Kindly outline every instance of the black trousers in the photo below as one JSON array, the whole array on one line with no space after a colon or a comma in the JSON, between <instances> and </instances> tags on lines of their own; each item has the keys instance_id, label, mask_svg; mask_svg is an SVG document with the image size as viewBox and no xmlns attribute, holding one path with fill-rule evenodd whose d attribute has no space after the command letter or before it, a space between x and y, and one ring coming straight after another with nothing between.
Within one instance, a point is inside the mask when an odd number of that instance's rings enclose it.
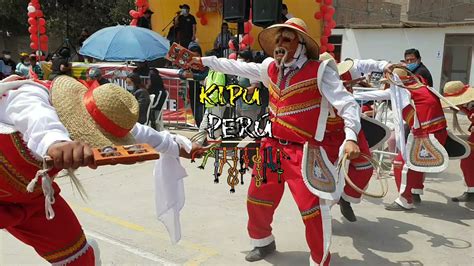
<instances>
[{"instance_id":1,"label":"black trousers","mask_svg":"<svg viewBox=\"0 0 474 266\"><path fill-rule=\"evenodd\" d=\"M199 98L200 94L200 86L199 82L195 81L188 81L190 102L192 111L193 111L193 115L196 122L198 129L203 119L205 108L204 104L200 102Z\"/></svg>"}]
</instances>

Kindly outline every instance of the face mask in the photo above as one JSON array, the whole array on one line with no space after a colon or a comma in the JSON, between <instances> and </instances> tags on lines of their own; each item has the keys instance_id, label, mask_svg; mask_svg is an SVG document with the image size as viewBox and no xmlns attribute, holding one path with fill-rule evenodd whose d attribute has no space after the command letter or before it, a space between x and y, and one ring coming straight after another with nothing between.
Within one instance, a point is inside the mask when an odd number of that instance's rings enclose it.
<instances>
[{"instance_id":1,"label":"face mask","mask_svg":"<svg viewBox=\"0 0 474 266\"><path fill-rule=\"evenodd\" d=\"M133 85L128 85L127 83L126 87L127 91L132 92L134 89Z\"/></svg>"},{"instance_id":2,"label":"face mask","mask_svg":"<svg viewBox=\"0 0 474 266\"><path fill-rule=\"evenodd\" d=\"M186 9L181 9L181 14L183 15L187 15L188 14L188 10Z\"/></svg>"},{"instance_id":3,"label":"face mask","mask_svg":"<svg viewBox=\"0 0 474 266\"><path fill-rule=\"evenodd\" d=\"M414 71L419 65L419 63L409 63L411 64L407 64L407 68L411 71Z\"/></svg>"},{"instance_id":4,"label":"face mask","mask_svg":"<svg viewBox=\"0 0 474 266\"><path fill-rule=\"evenodd\" d=\"M4 58L8 60L12 58L11 57L10 55L4 55Z\"/></svg>"}]
</instances>

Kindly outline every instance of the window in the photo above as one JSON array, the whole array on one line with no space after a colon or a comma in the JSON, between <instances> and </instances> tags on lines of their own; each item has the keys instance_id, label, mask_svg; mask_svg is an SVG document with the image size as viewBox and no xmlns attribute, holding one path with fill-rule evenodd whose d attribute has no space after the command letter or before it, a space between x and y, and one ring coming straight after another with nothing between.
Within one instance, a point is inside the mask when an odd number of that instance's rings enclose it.
<instances>
[{"instance_id":1,"label":"window","mask_svg":"<svg viewBox=\"0 0 474 266\"><path fill-rule=\"evenodd\" d=\"M342 35L333 35L328 38L329 42L330 43L334 44L335 47L334 52L333 52L335 56L336 62L340 62L341 60L342 42Z\"/></svg>"},{"instance_id":2,"label":"window","mask_svg":"<svg viewBox=\"0 0 474 266\"><path fill-rule=\"evenodd\" d=\"M474 35L452 35L448 34L445 38L444 52L442 68L442 74L440 88L443 88L445 83L449 81L456 80L462 81L463 83L468 84L470 79L470 75L472 52L474 45Z\"/></svg>"}]
</instances>

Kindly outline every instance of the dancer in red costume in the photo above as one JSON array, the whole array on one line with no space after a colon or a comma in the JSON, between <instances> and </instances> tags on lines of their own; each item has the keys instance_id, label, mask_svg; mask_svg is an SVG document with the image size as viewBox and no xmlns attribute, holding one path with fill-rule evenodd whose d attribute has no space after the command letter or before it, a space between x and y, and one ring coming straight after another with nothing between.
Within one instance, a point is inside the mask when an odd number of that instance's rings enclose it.
<instances>
[{"instance_id":1,"label":"dancer in red costume","mask_svg":"<svg viewBox=\"0 0 474 266\"><path fill-rule=\"evenodd\" d=\"M462 159L460 164L464 177L465 182L468 190L460 196L452 198L453 202L474 202L474 154L472 151L474 148L474 88L468 85L464 85L461 81L450 81L445 84L443 91L444 96L452 103L462 110L461 111L465 113L471 122L471 124L468 130L470 133L468 141L471 151L470 155L466 158ZM455 129L461 130L457 121L456 113L454 113L453 125ZM444 103L442 107L448 107Z\"/></svg>"},{"instance_id":2,"label":"dancer in red costume","mask_svg":"<svg viewBox=\"0 0 474 266\"><path fill-rule=\"evenodd\" d=\"M352 87L363 80L357 81L362 77L362 73L381 72L390 71L392 65L385 61L376 61L371 59L363 60L353 59L355 60L345 60L337 65L338 72L343 83L346 89L352 93L353 91ZM351 160L348 171L348 176L357 187L363 190L367 187L374 170L370 162L360 156L359 158ZM361 202L362 195L349 185L346 183L343 193L339 202L341 212L348 221L353 222L357 220L351 205L351 203L356 204ZM358 141L361 153L371 156L371 154L366 137L363 131L361 131L358 136ZM320 55L320 60L335 60L329 53L324 53ZM331 162L337 159L338 154L329 154ZM344 142L344 138L340 138L340 143ZM337 143L332 146L340 146ZM329 151L337 149L325 149ZM343 120L339 118L340 124Z\"/></svg>"},{"instance_id":3,"label":"dancer in red costume","mask_svg":"<svg viewBox=\"0 0 474 266\"><path fill-rule=\"evenodd\" d=\"M430 143L438 149L444 149L442 146L444 145L448 136L446 120L441 105L440 99L424 85L420 85L415 89L400 89L401 99L402 97L403 118L410 127L413 138L424 137L429 138L433 137L436 139L429 139ZM399 197L391 204L385 207L387 210L396 211L413 209L413 205L412 188L423 188L424 173L431 171L427 167L423 171L414 171L407 166L401 152L395 159L393 163L394 167L395 180L399 191ZM373 100L390 100L390 94L389 89L384 91L364 92L356 93L356 99ZM413 77L408 76L407 72L398 68L394 70L405 86L411 86L417 83ZM421 158L425 155L422 146L416 155ZM446 164L442 167L447 168L447 155L440 159ZM413 105L409 104L413 100Z\"/></svg>"},{"instance_id":4,"label":"dancer in red costume","mask_svg":"<svg viewBox=\"0 0 474 266\"><path fill-rule=\"evenodd\" d=\"M304 145L315 147L328 156L330 161L325 165L312 165L310 172L321 178L321 172L331 168L328 164L334 164L340 149L351 159L358 158L360 151L357 141L360 128L359 107L352 96L345 90L339 77L335 63L331 60L319 61L319 46L307 33L307 26L301 19L293 18L282 24L276 24L262 31L259 35L259 42L266 54L273 54L275 58L268 58L261 64L241 62L213 57L193 58L193 64L207 66L217 71L262 81L269 89L270 95L269 109L273 137L261 140L260 157L266 147L271 147L274 154L279 149L290 156L280 162L284 172L279 183L279 174L267 171L266 183L259 183L262 173L254 168L252 181L248 193L247 208L249 217L248 232L255 248L245 257L247 261L258 261L274 251L276 247L271 225L274 212L280 201L284 191L284 183L287 183L299 209L306 228L306 239L311 252L310 265L328 265L330 260L329 249L331 233L331 220L328 200L333 194L320 198L310 191L303 176L303 167ZM337 200L342 192L342 187L339 191L332 200ZM340 117L335 116L334 107ZM308 160L310 164L316 162Z\"/></svg>"},{"instance_id":5,"label":"dancer in red costume","mask_svg":"<svg viewBox=\"0 0 474 266\"><path fill-rule=\"evenodd\" d=\"M99 147L148 142L160 152L175 156L181 155L188 156L167 132L157 132L150 128L136 123L138 116L138 104L133 96L118 86L108 84L97 88L92 92L72 78L65 76L56 77L50 89L44 83L27 80L18 80L12 76L0 82L0 227L6 230L24 243L33 247L40 256L54 265L74 265L87 266L95 264L94 250L88 243L80 224L72 210L61 196L59 187L54 181L54 176L62 169L75 169L82 166L89 166L95 169L91 147ZM42 159L48 155L54 160L54 166L44 174Z\"/></svg>"}]
</instances>

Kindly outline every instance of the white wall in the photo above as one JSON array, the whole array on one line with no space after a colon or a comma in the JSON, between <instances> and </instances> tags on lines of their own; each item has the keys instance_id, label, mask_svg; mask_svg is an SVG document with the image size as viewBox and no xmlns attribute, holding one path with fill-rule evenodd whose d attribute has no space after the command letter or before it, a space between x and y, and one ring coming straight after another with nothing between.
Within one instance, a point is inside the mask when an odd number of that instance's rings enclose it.
<instances>
[{"instance_id":1,"label":"white wall","mask_svg":"<svg viewBox=\"0 0 474 266\"><path fill-rule=\"evenodd\" d=\"M381 29L334 29L332 35L343 35L341 58L376 59L382 59L397 62L404 58L404 50L411 48L415 48L419 50L422 58L422 61L430 71L433 77L433 83L435 88L439 88L441 81L442 62L443 58L445 34L474 34L474 26L456 26L458 27L436 28L403 28ZM471 84L474 83L474 64L471 64L471 71L470 78Z\"/></svg>"}]
</instances>

